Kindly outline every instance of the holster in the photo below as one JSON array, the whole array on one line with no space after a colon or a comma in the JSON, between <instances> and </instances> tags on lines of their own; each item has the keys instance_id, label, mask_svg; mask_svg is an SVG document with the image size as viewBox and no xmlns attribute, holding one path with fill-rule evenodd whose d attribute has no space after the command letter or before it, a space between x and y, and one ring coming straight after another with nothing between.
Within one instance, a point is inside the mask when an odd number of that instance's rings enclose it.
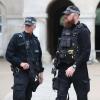
<instances>
[{"instance_id":1,"label":"holster","mask_svg":"<svg viewBox=\"0 0 100 100\"><path fill-rule=\"evenodd\" d=\"M60 83L59 85L60 81L58 77L54 77L52 80L52 86L53 90L59 90L59 87Z\"/></svg>"},{"instance_id":2,"label":"holster","mask_svg":"<svg viewBox=\"0 0 100 100\"><path fill-rule=\"evenodd\" d=\"M11 66L11 70L13 73L20 72L18 71L22 69L18 68L18 66L13 65L9 65Z\"/></svg>"},{"instance_id":3,"label":"holster","mask_svg":"<svg viewBox=\"0 0 100 100\"><path fill-rule=\"evenodd\" d=\"M35 80L38 75L38 74L37 70L34 69L34 65L32 65L29 70L29 75L31 82L32 91L35 92L37 88L40 84L38 79L36 80Z\"/></svg>"},{"instance_id":4,"label":"holster","mask_svg":"<svg viewBox=\"0 0 100 100\"><path fill-rule=\"evenodd\" d=\"M35 92L36 92L37 87L40 85L39 81L37 80L31 83L32 91Z\"/></svg>"}]
</instances>

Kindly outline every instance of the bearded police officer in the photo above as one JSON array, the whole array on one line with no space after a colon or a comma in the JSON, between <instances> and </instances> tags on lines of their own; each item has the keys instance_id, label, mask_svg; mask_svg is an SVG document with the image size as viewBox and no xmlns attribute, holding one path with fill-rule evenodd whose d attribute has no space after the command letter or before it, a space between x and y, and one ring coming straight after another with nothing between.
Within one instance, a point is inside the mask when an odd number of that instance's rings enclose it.
<instances>
[{"instance_id":1,"label":"bearded police officer","mask_svg":"<svg viewBox=\"0 0 100 100\"><path fill-rule=\"evenodd\" d=\"M90 89L90 85L88 73L87 66L87 62L89 59L91 46L90 43L90 32L86 25L82 23L80 23L79 18L80 14L80 10L75 6L70 6L63 12L64 14L64 28L62 32L61 38L59 40L58 49L57 47L56 57L54 63L55 66L58 70L58 81L56 82L60 83L56 85L58 85L58 89L57 96L56 100L66 100L71 83L73 83L74 88L77 95L77 100L88 100L87 95Z\"/></svg>"},{"instance_id":2,"label":"bearded police officer","mask_svg":"<svg viewBox=\"0 0 100 100\"><path fill-rule=\"evenodd\" d=\"M9 43L7 48L6 55L7 60L11 63L11 68L13 72L14 79L13 94L13 100L31 100L32 95L32 91L36 91L33 89L36 89L39 84L42 83L43 79L43 72L44 68L43 68L41 59L42 55L41 48L40 49L40 44L37 38L33 33L33 31L36 27L36 19L33 17L26 17L25 20L25 30L23 32L19 33L15 33L11 39ZM37 76L37 80L35 83L36 78Z\"/></svg>"}]
</instances>

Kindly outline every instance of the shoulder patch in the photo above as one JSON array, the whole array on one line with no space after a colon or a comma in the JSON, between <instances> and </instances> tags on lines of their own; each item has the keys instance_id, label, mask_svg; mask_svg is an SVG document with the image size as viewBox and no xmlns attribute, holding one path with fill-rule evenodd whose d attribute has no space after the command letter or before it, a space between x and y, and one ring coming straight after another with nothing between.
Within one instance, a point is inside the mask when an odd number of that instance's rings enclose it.
<instances>
[{"instance_id":1,"label":"shoulder patch","mask_svg":"<svg viewBox=\"0 0 100 100\"><path fill-rule=\"evenodd\" d=\"M23 37L23 34L21 33L17 33L15 34L19 37Z\"/></svg>"},{"instance_id":2,"label":"shoulder patch","mask_svg":"<svg viewBox=\"0 0 100 100\"><path fill-rule=\"evenodd\" d=\"M19 37L23 37L22 34L19 34Z\"/></svg>"}]
</instances>

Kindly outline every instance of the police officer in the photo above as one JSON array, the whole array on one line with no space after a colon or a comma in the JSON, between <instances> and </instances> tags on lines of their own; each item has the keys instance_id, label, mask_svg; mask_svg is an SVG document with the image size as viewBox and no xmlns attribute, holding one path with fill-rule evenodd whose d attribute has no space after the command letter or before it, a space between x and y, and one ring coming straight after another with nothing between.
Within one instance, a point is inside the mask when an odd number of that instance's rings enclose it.
<instances>
[{"instance_id":1,"label":"police officer","mask_svg":"<svg viewBox=\"0 0 100 100\"><path fill-rule=\"evenodd\" d=\"M40 85L42 83L43 79L43 72L44 68L43 68L41 59L42 55L41 48L40 49L40 44L37 38L33 33L33 31L36 27L36 19L33 17L26 17L25 20L24 25L25 23L25 30L23 32L14 34L9 43L7 48L6 55L7 60L11 63L11 67L13 71L14 80L13 93L13 100L31 100L32 94L32 82L30 76L30 74L29 73L32 68L30 68L30 66L33 67L37 67L35 68L39 70L33 70L35 71L33 72L37 71L38 74L37 77ZM27 58L29 58L30 58L31 62L34 66L31 66L30 63L29 63ZM27 45L29 50L27 53ZM38 63L38 65L35 64ZM27 44L28 42L28 46ZM29 54L27 54L28 52ZM29 57L27 56L29 55ZM36 73L32 73L34 74Z\"/></svg>"},{"instance_id":2,"label":"police officer","mask_svg":"<svg viewBox=\"0 0 100 100\"><path fill-rule=\"evenodd\" d=\"M80 23L79 18L80 14L80 10L75 6L70 6L63 12L64 14L64 29L63 29L61 37L58 45L58 49L57 54L56 63L58 63L56 67L57 67L58 71L59 87L57 94L57 96L56 100L66 100L71 83L73 83L74 88L77 95L77 100L88 100L87 95L90 89L90 85L88 73L87 66L87 61L89 60L90 50L91 49L90 42L90 32L86 25L82 23Z\"/></svg>"}]
</instances>

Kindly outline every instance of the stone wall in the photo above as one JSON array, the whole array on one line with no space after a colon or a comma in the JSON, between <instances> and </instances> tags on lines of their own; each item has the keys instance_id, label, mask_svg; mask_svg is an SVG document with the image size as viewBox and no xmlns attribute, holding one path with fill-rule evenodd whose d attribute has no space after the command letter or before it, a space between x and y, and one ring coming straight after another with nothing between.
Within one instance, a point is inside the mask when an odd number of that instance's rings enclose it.
<instances>
[{"instance_id":1,"label":"stone wall","mask_svg":"<svg viewBox=\"0 0 100 100\"><path fill-rule=\"evenodd\" d=\"M0 56L4 56L5 54L6 48L9 41L13 33L18 32L20 31L22 27L21 27L23 22L23 18L22 16L23 10L24 6L23 8L24 3L23 0L0 0L0 9L2 13L1 15L2 17L2 25L3 23L2 28L2 34L0 34Z\"/></svg>"}]
</instances>

